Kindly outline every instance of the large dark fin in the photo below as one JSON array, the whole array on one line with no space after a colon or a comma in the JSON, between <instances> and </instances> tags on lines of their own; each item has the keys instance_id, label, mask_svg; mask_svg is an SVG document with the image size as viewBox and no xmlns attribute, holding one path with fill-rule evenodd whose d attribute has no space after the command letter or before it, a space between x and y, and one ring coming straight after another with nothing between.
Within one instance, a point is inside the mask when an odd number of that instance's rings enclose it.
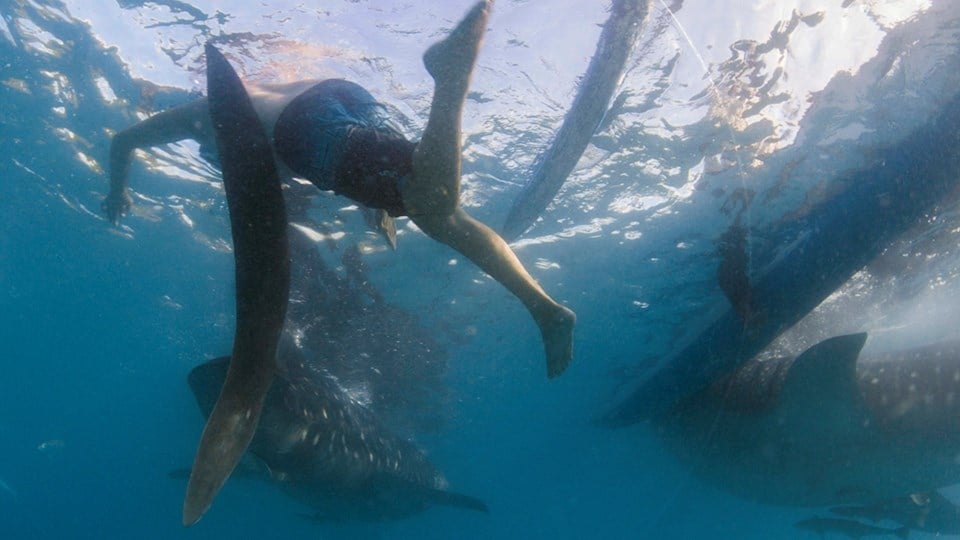
<instances>
[{"instance_id":1,"label":"large dark fin","mask_svg":"<svg viewBox=\"0 0 960 540\"><path fill-rule=\"evenodd\" d=\"M188 375L188 384L192 391L202 414L205 419L210 416L223 387L229 367L230 357L224 356L206 362L193 368Z\"/></svg>"},{"instance_id":2,"label":"large dark fin","mask_svg":"<svg viewBox=\"0 0 960 540\"><path fill-rule=\"evenodd\" d=\"M784 421L799 426L814 422L824 430L828 419L839 429L844 429L844 422L857 421L864 411L856 376L856 363L867 336L866 332L829 338L811 347L802 353L793 364L784 382L779 399L780 414Z\"/></svg>"},{"instance_id":3,"label":"large dark fin","mask_svg":"<svg viewBox=\"0 0 960 540\"><path fill-rule=\"evenodd\" d=\"M224 184L230 212L236 268L236 329L233 352L225 384L204 430L192 469L183 508L183 524L189 525L199 520L240 459L253 437L263 404L276 370L275 355L288 301L290 275L287 239L287 221L280 183L269 141L240 79L226 60L211 44L206 45L209 106L223 172Z\"/></svg>"}]
</instances>

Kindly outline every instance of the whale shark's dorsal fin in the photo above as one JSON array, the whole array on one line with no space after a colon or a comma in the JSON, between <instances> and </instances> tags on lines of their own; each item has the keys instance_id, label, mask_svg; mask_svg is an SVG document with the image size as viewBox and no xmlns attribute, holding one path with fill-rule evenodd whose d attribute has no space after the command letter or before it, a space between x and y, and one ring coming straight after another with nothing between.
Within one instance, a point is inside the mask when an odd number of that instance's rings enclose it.
<instances>
[{"instance_id":1,"label":"whale shark's dorsal fin","mask_svg":"<svg viewBox=\"0 0 960 540\"><path fill-rule=\"evenodd\" d=\"M806 399L813 395L829 398L844 394L851 384L855 384L855 368L858 357L867 337L866 332L829 338L809 348L797 357L784 383L781 400L790 400L792 393L803 393Z\"/></svg>"},{"instance_id":2,"label":"whale shark's dorsal fin","mask_svg":"<svg viewBox=\"0 0 960 540\"><path fill-rule=\"evenodd\" d=\"M867 336L866 332L829 338L811 347L797 357L785 379L777 404L777 414L783 422L792 425L811 423L823 424L828 419L836 420L838 426L851 421L860 421L864 410L856 376L856 363Z\"/></svg>"}]
</instances>

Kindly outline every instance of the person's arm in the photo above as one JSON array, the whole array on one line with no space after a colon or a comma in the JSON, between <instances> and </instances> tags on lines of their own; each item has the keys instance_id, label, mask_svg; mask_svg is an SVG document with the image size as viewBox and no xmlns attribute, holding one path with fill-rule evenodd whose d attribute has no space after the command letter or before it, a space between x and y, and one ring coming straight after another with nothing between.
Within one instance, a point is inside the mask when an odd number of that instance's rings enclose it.
<instances>
[{"instance_id":1,"label":"person's arm","mask_svg":"<svg viewBox=\"0 0 960 540\"><path fill-rule=\"evenodd\" d=\"M127 191L129 171L134 150L188 139L203 140L209 137L211 133L207 101L205 98L157 114L129 128L119 132L112 138L110 153L110 190L101 207L111 222L117 224L120 218L129 211L132 201Z\"/></svg>"}]
</instances>

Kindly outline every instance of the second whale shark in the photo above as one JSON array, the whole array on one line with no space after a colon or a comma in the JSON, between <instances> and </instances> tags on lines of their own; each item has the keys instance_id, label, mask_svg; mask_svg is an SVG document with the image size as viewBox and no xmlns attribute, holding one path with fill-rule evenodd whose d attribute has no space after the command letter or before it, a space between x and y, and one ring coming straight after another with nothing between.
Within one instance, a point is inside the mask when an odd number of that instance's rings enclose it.
<instances>
[{"instance_id":1,"label":"second whale shark","mask_svg":"<svg viewBox=\"0 0 960 540\"><path fill-rule=\"evenodd\" d=\"M403 518L437 505L482 512L488 512L487 505L479 499L447 491L448 481L416 446L386 429L373 412L353 398L332 375L319 366L306 362L289 347L282 347L277 376L264 402L259 424L248 450L262 466L263 471L289 495L314 509L314 518L320 521L383 521ZM191 370L188 381L203 415L210 414L227 374L229 358L223 357L205 363Z\"/></svg>"},{"instance_id":2,"label":"second whale shark","mask_svg":"<svg viewBox=\"0 0 960 540\"><path fill-rule=\"evenodd\" d=\"M862 333L828 338L798 356L752 360L653 420L653 425L672 453L702 481L744 498L763 503L792 506L817 506L873 503L925 492L960 482L960 423L960 341L949 341L887 353L860 357L867 334Z\"/></svg>"}]
</instances>

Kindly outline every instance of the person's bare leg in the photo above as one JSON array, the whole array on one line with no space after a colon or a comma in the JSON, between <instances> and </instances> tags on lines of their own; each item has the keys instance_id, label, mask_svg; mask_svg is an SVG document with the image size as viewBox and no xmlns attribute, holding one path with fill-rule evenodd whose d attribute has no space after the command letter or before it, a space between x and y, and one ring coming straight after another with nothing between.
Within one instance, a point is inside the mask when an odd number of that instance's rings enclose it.
<instances>
[{"instance_id":1,"label":"person's bare leg","mask_svg":"<svg viewBox=\"0 0 960 540\"><path fill-rule=\"evenodd\" d=\"M448 245L466 257L510 291L523 303L539 327L545 348L548 377L552 378L562 373L571 362L573 350L573 330L576 320L574 312L553 300L527 271L505 241L491 229L462 210L458 209L450 216L429 215L411 216L414 222L426 233L433 238Z\"/></svg>"},{"instance_id":2,"label":"person's bare leg","mask_svg":"<svg viewBox=\"0 0 960 540\"><path fill-rule=\"evenodd\" d=\"M414 177L408 180L404 187L403 198L408 214L435 214L450 215L459 205L459 193L461 166L461 117L471 75L489 15L491 1L481 1L474 6L447 38L431 46L425 53L423 59L425 66L435 83L430 114L424 133L413 154Z\"/></svg>"},{"instance_id":3,"label":"person's bare leg","mask_svg":"<svg viewBox=\"0 0 960 540\"><path fill-rule=\"evenodd\" d=\"M470 78L489 13L490 2L485 1L477 3L446 39L430 47L424 56L425 66L436 82L430 116L422 139L414 152L413 161L414 174L404 186L402 194L405 206L412 220L429 236L448 245L468 258L519 298L531 314L540 329L546 351L548 377L558 376L567 367L572 357L573 328L576 318L573 312L550 298L530 275L505 241L492 230L459 208L461 149L460 119Z\"/></svg>"}]
</instances>

